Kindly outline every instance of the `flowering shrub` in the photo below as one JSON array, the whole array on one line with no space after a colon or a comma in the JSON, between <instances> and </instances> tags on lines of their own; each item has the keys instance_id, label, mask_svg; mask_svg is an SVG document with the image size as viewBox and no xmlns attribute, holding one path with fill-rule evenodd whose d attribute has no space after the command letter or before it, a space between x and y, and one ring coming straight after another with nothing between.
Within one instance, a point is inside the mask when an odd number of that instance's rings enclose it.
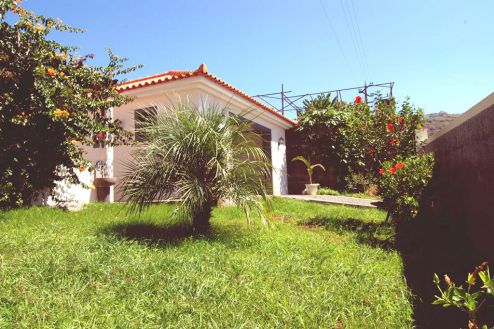
<instances>
[{"instance_id":1,"label":"flowering shrub","mask_svg":"<svg viewBox=\"0 0 494 329\"><path fill-rule=\"evenodd\" d=\"M93 55L82 56L76 54L77 47L69 47L47 39L48 33L67 31L77 33L83 31L62 24L60 20L37 15L24 9L19 1L7 0L0 2L0 174L0 208L17 207L30 202L39 190L53 189L56 181L67 179L72 182L78 183L77 175L72 168L84 169L86 166L81 145L92 145L94 136L97 132L105 131L105 141L117 144L130 142L131 135L123 130L119 121L112 121L107 109L120 106L131 100L116 91L117 77L138 67L124 68L121 59L109 52L109 64L105 67L88 66L88 61ZM108 132L112 138L107 138Z\"/></svg>"},{"instance_id":2,"label":"flowering shrub","mask_svg":"<svg viewBox=\"0 0 494 329\"><path fill-rule=\"evenodd\" d=\"M301 134L303 148L299 152L305 154L309 154L314 161L336 164L342 164L341 176L339 181L347 181L346 188L351 189L357 188L367 189L380 179L378 172L384 162L416 155L417 151L416 130L420 128L424 121L422 110L413 107L408 100L399 105L394 98L383 98L378 95L373 108L363 102L362 97L357 95L352 104L333 98L328 94L304 102L304 111L300 117L298 130ZM354 192L366 192L362 190Z\"/></svg>"},{"instance_id":3,"label":"flowering shrub","mask_svg":"<svg viewBox=\"0 0 494 329\"><path fill-rule=\"evenodd\" d=\"M469 318L468 328L473 329L479 329L480 325L477 317L479 310L483 307L494 307L494 277L491 277L490 271L485 261L471 273L467 274L466 287L455 284L448 275L444 275L444 281L446 285L445 289L441 288L441 282L437 274L434 274L433 281L440 293L440 296L435 296L436 298L433 304L445 307L455 307L468 314ZM486 324L481 328L487 328ZM480 277L480 283L478 279Z\"/></svg>"},{"instance_id":4,"label":"flowering shrub","mask_svg":"<svg viewBox=\"0 0 494 329\"><path fill-rule=\"evenodd\" d=\"M377 171L380 178L378 181L379 191L389 212L394 219L409 219L414 218L418 210L420 197L424 189L432 176L432 170L434 163L434 158L432 153L428 153L423 155L415 155L403 160L384 162L383 167Z\"/></svg>"}]
</instances>

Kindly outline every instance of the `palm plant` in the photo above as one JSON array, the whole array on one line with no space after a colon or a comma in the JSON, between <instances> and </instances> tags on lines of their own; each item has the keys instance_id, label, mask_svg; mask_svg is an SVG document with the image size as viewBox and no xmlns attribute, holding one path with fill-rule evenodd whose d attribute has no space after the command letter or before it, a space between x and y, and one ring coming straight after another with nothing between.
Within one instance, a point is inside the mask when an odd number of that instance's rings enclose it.
<instances>
[{"instance_id":1,"label":"palm plant","mask_svg":"<svg viewBox=\"0 0 494 329\"><path fill-rule=\"evenodd\" d=\"M121 184L124 197L129 201L131 211L140 212L154 200L161 200L176 196L181 199L174 213L178 219L191 221L194 232L201 234L209 230L212 210L219 200L229 200L244 210L246 217L250 222L253 213L263 218L262 213L264 202L268 197L263 183L269 175L270 169L266 154L254 143L254 136L258 135L252 131L250 123L238 116L228 115L227 109L213 106L205 108L184 103L180 103L173 108L157 107L158 114L151 119L142 121L138 130L145 142L133 153L132 158L126 165L126 172Z\"/></svg>"},{"instance_id":2,"label":"palm plant","mask_svg":"<svg viewBox=\"0 0 494 329\"><path fill-rule=\"evenodd\" d=\"M307 169L307 173L309 177L309 184L313 184L312 178L314 169L317 167L319 167L325 171L325 167L321 164L311 164L310 159L308 160L302 156L297 156L293 158L292 161L300 161L304 163Z\"/></svg>"}]
</instances>

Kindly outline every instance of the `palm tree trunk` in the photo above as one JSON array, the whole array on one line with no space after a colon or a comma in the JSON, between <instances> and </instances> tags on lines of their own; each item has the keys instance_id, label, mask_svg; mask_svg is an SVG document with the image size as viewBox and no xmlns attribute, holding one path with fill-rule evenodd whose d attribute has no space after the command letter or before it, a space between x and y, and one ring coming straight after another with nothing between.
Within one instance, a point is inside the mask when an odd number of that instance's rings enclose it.
<instances>
[{"instance_id":1,"label":"palm tree trunk","mask_svg":"<svg viewBox=\"0 0 494 329\"><path fill-rule=\"evenodd\" d=\"M210 203L206 203L202 208L193 214L193 219L192 223L194 234L204 234L209 233L211 227L210 226L210 221L212 210L212 206Z\"/></svg>"}]
</instances>

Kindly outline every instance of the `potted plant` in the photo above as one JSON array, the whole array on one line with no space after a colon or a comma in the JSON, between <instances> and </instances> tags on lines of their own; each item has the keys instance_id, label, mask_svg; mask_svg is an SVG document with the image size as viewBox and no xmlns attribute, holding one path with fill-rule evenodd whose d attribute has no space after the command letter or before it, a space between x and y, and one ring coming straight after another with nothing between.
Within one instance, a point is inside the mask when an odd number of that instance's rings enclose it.
<instances>
[{"instance_id":1,"label":"potted plant","mask_svg":"<svg viewBox=\"0 0 494 329\"><path fill-rule=\"evenodd\" d=\"M307 192L304 194L313 195L317 195L319 184L314 184L312 180L312 178L313 172L316 167L319 167L325 171L325 169L323 165L318 163L319 164L311 164L310 159L308 160L302 156L297 156L292 159L292 161L300 161L304 163L307 168L307 173L309 177L309 183L305 184L306 188L304 192Z\"/></svg>"}]
</instances>

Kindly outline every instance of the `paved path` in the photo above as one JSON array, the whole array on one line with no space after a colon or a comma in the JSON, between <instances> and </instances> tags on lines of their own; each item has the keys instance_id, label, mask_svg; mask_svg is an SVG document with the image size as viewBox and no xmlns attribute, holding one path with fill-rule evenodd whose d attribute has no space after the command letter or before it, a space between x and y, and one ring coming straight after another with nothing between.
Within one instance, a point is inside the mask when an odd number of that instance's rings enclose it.
<instances>
[{"instance_id":1,"label":"paved path","mask_svg":"<svg viewBox=\"0 0 494 329\"><path fill-rule=\"evenodd\" d=\"M369 207L376 208L380 201L379 200L367 199L351 197L341 196L319 195L281 195L276 197L285 198L306 201L310 201L314 202L325 203L337 204L353 206L362 207Z\"/></svg>"}]
</instances>

